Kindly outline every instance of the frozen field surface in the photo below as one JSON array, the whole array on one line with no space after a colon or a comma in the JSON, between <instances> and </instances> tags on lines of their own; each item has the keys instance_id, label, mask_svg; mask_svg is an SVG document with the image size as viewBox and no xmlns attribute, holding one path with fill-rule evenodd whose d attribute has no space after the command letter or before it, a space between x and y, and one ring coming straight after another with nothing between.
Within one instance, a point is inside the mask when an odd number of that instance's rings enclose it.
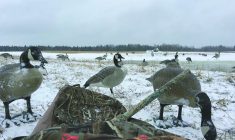
<instances>
[{"instance_id":1,"label":"frozen field surface","mask_svg":"<svg viewBox=\"0 0 235 140\"><path fill-rule=\"evenodd\" d=\"M229 136L229 130L235 130L235 73L231 71L235 64L235 53L221 53L219 59L212 58L215 53L207 53L207 56L202 56L195 53L185 52L184 56L180 51L179 56L180 63L184 69L190 69L199 79L202 87L202 91L206 92L212 101L212 119L217 129L218 135L218 139L225 139L225 135ZM107 59L99 63L99 62L94 59L99 56L102 56L106 53L78 53L68 54L71 61L64 61L56 59L57 53L49 53L43 52L44 57L50 62L45 66L49 75L44 77L44 80L41 86L36 92L32 94L31 99L32 109L34 113L42 115L51 103L61 87L67 84L71 85L76 84L83 85L88 78L96 73L103 68L107 66L113 65L112 61L113 55L108 53ZM152 93L153 91L151 84L148 81L144 80L165 66L158 63L160 61L174 58L174 53L170 53L166 56L163 56L164 52L158 52L152 58L151 53L138 53L132 54L131 52L126 55L126 53L121 53L125 58L125 66L128 70L128 74L122 83L114 88L115 98L119 100L128 109ZM183 106L182 119L193 127L174 127L165 130L193 140L202 140L203 138L200 128L201 118L200 109ZM19 126L13 126L9 128L2 128L3 133L0 133L0 139L5 139L30 134L38 121L30 123L23 123ZM153 119L158 117L160 104L157 99L134 116L134 117L148 122L155 126L156 125ZM19 114L26 110L26 102L23 100L18 100L10 103L10 111L12 116ZM172 115L177 117L178 107L173 105L165 107L164 118L172 118ZM7 64L19 62L18 57L22 52L9 52L15 56L15 60L5 60L4 58L0 58L0 66ZM89 89L111 96L110 90L106 88L90 87ZM4 122L4 106L2 102L0 102L0 122ZM143 68L139 64L144 58L151 64ZM189 64L185 61L186 57L192 57L193 62ZM40 64L37 62L31 62L34 64Z\"/></svg>"}]
</instances>

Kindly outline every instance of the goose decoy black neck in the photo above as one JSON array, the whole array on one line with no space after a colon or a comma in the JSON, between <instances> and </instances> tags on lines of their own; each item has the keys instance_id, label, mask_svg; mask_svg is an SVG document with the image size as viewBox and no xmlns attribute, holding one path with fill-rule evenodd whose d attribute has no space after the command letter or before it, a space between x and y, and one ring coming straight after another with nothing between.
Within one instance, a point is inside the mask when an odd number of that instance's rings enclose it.
<instances>
[{"instance_id":1,"label":"goose decoy black neck","mask_svg":"<svg viewBox=\"0 0 235 140\"><path fill-rule=\"evenodd\" d=\"M121 67L123 64L122 59L126 59L123 57L122 56L122 55L118 53L116 53L113 58L113 61L116 67Z\"/></svg>"},{"instance_id":2,"label":"goose decoy black neck","mask_svg":"<svg viewBox=\"0 0 235 140\"><path fill-rule=\"evenodd\" d=\"M20 67L23 68L33 68L35 67L31 64L27 54L28 54L28 51L26 51L22 53L20 57Z\"/></svg>"},{"instance_id":3,"label":"goose decoy black neck","mask_svg":"<svg viewBox=\"0 0 235 140\"><path fill-rule=\"evenodd\" d=\"M200 107L202 116L201 121L201 130L203 135L206 140L215 140L217 136L216 128L215 127L211 119L211 102L207 94L203 92L202 92L196 95L196 97L198 106Z\"/></svg>"},{"instance_id":4,"label":"goose decoy black neck","mask_svg":"<svg viewBox=\"0 0 235 140\"><path fill-rule=\"evenodd\" d=\"M178 59L178 52L176 52L175 57L175 59Z\"/></svg>"},{"instance_id":5,"label":"goose decoy black neck","mask_svg":"<svg viewBox=\"0 0 235 140\"><path fill-rule=\"evenodd\" d=\"M20 67L23 68L34 68L34 67L30 62L30 60L38 60L42 62L40 63L48 63L42 55L41 50L39 48L35 47L29 47L28 49L21 54L20 59Z\"/></svg>"}]
</instances>

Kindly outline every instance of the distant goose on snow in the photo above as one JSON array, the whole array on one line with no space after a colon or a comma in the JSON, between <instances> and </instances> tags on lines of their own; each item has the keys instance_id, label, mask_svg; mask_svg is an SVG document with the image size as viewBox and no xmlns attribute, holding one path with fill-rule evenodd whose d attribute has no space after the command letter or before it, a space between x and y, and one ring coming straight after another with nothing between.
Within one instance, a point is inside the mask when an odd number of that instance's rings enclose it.
<instances>
[{"instance_id":1,"label":"distant goose on snow","mask_svg":"<svg viewBox=\"0 0 235 140\"><path fill-rule=\"evenodd\" d=\"M66 52L66 55L60 54L57 55L57 58L63 60L63 61L68 60L69 60L69 58Z\"/></svg>"},{"instance_id":2,"label":"distant goose on snow","mask_svg":"<svg viewBox=\"0 0 235 140\"><path fill-rule=\"evenodd\" d=\"M204 53L200 54L203 56L207 56L208 55Z\"/></svg>"},{"instance_id":3,"label":"distant goose on snow","mask_svg":"<svg viewBox=\"0 0 235 140\"><path fill-rule=\"evenodd\" d=\"M211 119L211 102L207 94L203 92L201 92L201 88L200 84L198 80L194 74L190 73L190 74L186 76L183 80L178 83L173 85L166 93L160 95L158 99L160 103L160 112L159 119L163 121L163 116L164 108L165 106L170 104L174 105L178 105L179 109L178 111L178 115L177 119L181 121L182 121L182 109L183 105L185 105L193 107L200 107L202 116L201 117L201 130L206 140L215 140L217 135L215 126L214 125ZM158 71L153 75L149 78L146 79L149 81L153 84L154 91L159 88L166 84L169 81L178 75L184 70L180 68L180 66L176 64L177 65L169 65L165 68L162 69ZM173 63L175 62L170 62Z\"/></svg>"},{"instance_id":4,"label":"distant goose on snow","mask_svg":"<svg viewBox=\"0 0 235 140\"><path fill-rule=\"evenodd\" d=\"M192 61L191 57L187 57L186 59L188 63L192 62Z\"/></svg>"},{"instance_id":5,"label":"distant goose on snow","mask_svg":"<svg viewBox=\"0 0 235 140\"><path fill-rule=\"evenodd\" d=\"M220 52L216 53L215 54L212 58L216 58L216 59L220 57Z\"/></svg>"},{"instance_id":6,"label":"distant goose on snow","mask_svg":"<svg viewBox=\"0 0 235 140\"><path fill-rule=\"evenodd\" d=\"M124 79L127 73L127 70L123 68L122 69L123 64L122 59L125 59L121 56L122 55L118 53L114 55L113 60L115 66L110 66L106 67L98 72L98 73L89 78L84 85L85 88L91 85L92 86L105 87L110 88L111 93L113 93L113 87L114 87L120 84Z\"/></svg>"},{"instance_id":7,"label":"distant goose on snow","mask_svg":"<svg viewBox=\"0 0 235 140\"><path fill-rule=\"evenodd\" d=\"M174 57L176 58L170 60L168 59L161 61L160 60L160 64L164 64L167 65L169 63L173 62L177 62L177 64L179 60L178 59L178 53L177 51Z\"/></svg>"},{"instance_id":8,"label":"distant goose on snow","mask_svg":"<svg viewBox=\"0 0 235 140\"><path fill-rule=\"evenodd\" d=\"M20 55L20 63L12 64L5 65L0 68L0 98L3 102L5 109L5 118L7 119L11 119L9 107L9 104L15 100L20 99L25 99L27 102L27 112L31 114L33 113L31 108L30 97L31 99L31 94L39 88L41 84L43 79L42 75L37 66L33 66L30 62L30 60L37 60L42 62L40 63L47 63L47 62L42 55L41 51L39 48L35 47L30 47Z\"/></svg>"},{"instance_id":9,"label":"distant goose on snow","mask_svg":"<svg viewBox=\"0 0 235 140\"><path fill-rule=\"evenodd\" d=\"M178 62L179 62L178 57L178 52L176 52L175 57L175 61Z\"/></svg>"},{"instance_id":10,"label":"distant goose on snow","mask_svg":"<svg viewBox=\"0 0 235 140\"><path fill-rule=\"evenodd\" d=\"M105 58L107 58L107 53L104 55L102 56Z\"/></svg>"},{"instance_id":11,"label":"distant goose on snow","mask_svg":"<svg viewBox=\"0 0 235 140\"><path fill-rule=\"evenodd\" d=\"M144 58L141 65L143 66L147 66L148 64L148 63Z\"/></svg>"},{"instance_id":12,"label":"distant goose on snow","mask_svg":"<svg viewBox=\"0 0 235 140\"><path fill-rule=\"evenodd\" d=\"M164 64L167 65L168 63L175 62L175 59L169 60L170 59L165 59L167 60L160 61L160 64Z\"/></svg>"},{"instance_id":13,"label":"distant goose on snow","mask_svg":"<svg viewBox=\"0 0 235 140\"><path fill-rule=\"evenodd\" d=\"M101 56L94 58L99 61L104 60L106 60L106 57L102 57Z\"/></svg>"},{"instance_id":14,"label":"distant goose on snow","mask_svg":"<svg viewBox=\"0 0 235 140\"><path fill-rule=\"evenodd\" d=\"M0 55L1 56L5 58L5 59L9 58L14 59L12 55L8 53L3 53L1 54Z\"/></svg>"}]
</instances>

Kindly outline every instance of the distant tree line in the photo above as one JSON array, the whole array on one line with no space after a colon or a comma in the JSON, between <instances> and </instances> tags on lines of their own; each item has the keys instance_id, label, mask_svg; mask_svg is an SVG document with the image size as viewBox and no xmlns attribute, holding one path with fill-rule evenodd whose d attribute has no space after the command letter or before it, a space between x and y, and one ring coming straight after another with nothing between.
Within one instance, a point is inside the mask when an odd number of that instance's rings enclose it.
<instances>
[{"instance_id":1,"label":"distant tree line","mask_svg":"<svg viewBox=\"0 0 235 140\"><path fill-rule=\"evenodd\" d=\"M44 51L138 51L155 50L158 48L159 51L184 51L197 52L201 51L206 52L230 51L235 51L235 46L231 47L223 46L222 45L216 46L205 46L200 48L196 48L192 46L183 46L176 44L168 44L154 45L150 45L132 44L129 44L125 45L107 45L87 46L41 46L39 45L34 47L38 47ZM28 46L0 46L0 51L24 51Z\"/></svg>"}]
</instances>

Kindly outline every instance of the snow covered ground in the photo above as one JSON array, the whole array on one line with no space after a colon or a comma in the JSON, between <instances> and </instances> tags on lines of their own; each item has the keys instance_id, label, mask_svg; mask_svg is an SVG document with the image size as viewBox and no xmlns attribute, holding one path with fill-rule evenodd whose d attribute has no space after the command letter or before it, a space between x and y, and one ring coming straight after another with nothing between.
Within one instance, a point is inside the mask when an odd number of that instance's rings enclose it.
<instances>
[{"instance_id":1,"label":"snow covered ground","mask_svg":"<svg viewBox=\"0 0 235 140\"><path fill-rule=\"evenodd\" d=\"M218 138L225 139L225 134L228 135L229 130L235 130L235 73L231 72L234 65L235 67L235 53L222 53L218 59L212 58L215 53L207 53L207 57L191 52L185 52L185 56L181 51L179 54L179 60L184 69L191 69L193 73L197 76L200 81L202 88L202 90L206 92L212 101L212 119L217 129L218 134ZM112 60L113 56L109 52L107 59L100 63L94 59L98 56L102 56L106 53L78 53L68 54L71 61L64 61L56 59L57 53L49 53L43 52L44 57L50 62L46 66L48 75L44 77L44 80L41 86L31 97L32 109L34 113L43 115L43 114L51 103L61 87L67 84L79 84L83 85L88 78L106 66L113 65ZM126 53L121 53L125 58L126 63L125 66L128 70L128 74L122 83L118 86L114 88L115 98L122 102L125 107L129 108L137 103L153 92L151 84L148 81L144 80L165 66L159 64L159 61L166 59L172 59L175 53L170 53L166 56L162 55L166 52L157 52L152 58L151 53L138 53L132 54L130 51L127 56ZM199 140L203 139L200 128L201 118L200 109L184 106L182 117L184 121L192 125L192 127L174 127L165 130L193 140ZM23 124L22 122L20 126L12 126L9 128L3 128L3 132L0 135L0 139L5 139L18 136L27 135L31 133L37 122ZM134 117L139 118L155 125L153 118L157 118L159 114L159 102L156 100L135 115ZM10 112L12 116L19 114L26 109L26 102L23 100L18 100L10 103ZM172 118L172 115L177 116L178 106L167 106L165 109L164 118ZM12 63L19 62L18 57L22 52L9 52L17 58L13 60L5 60L4 58L0 58L0 66ZM87 89L90 89L111 96L109 89L105 88L92 87ZM0 102L0 122L4 122L4 106L2 102ZM143 68L138 64L145 58L151 64ZM193 63L188 64L185 59L187 57L192 57ZM38 64L37 62L33 62L34 64Z\"/></svg>"}]
</instances>

